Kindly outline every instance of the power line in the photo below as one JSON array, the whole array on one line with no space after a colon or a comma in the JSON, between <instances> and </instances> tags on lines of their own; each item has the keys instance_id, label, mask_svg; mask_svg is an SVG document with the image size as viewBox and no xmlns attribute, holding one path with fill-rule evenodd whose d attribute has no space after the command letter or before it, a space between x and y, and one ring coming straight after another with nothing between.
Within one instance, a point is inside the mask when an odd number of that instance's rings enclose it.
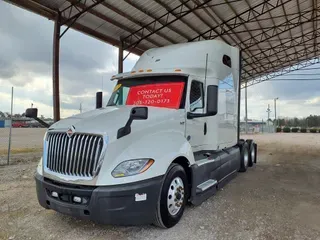
<instances>
[{"instance_id":1,"label":"power line","mask_svg":"<svg viewBox=\"0 0 320 240\"><path fill-rule=\"evenodd\" d=\"M305 68L297 69L294 71L298 71L311 70L320 70L320 67L316 67L318 68Z\"/></svg>"},{"instance_id":2,"label":"power line","mask_svg":"<svg viewBox=\"0 0 320 240\"><path fill-rule=\"evenodd\" d=\"M319 75L320 77L320 73L303 73L299 74L289 74L286 76L299 76L312 75Z\"/></svg>"},{"instance_id":3,"label":"power line","mask_svg":"<svg viewBox=\"0 0 320 240\"><path fill-rule=\"evenodd\" d=\"M275 79L277 78L271 80L271 78L269 81L320 81L320 78L311 78L307 79L309 78L303 79Z\"/></svg>"}]
</instances>

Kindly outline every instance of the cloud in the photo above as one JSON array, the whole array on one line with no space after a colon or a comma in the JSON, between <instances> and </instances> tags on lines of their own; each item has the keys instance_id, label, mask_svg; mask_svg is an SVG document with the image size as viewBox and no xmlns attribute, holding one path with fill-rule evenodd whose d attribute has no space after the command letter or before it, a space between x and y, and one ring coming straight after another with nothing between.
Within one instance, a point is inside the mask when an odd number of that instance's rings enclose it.
<instances>
[{"instance_id":1,"label":"cloud","mask_svg":"<svg viewBox=\"0 0 320 240\"><path fill-rule=\"evenodd\" d=\"M0 40L1 44L0 53L0 109L3 111L10 111L10 100L11 86L14 86L15 105L14 109L18 112L23 112L25 108L30 106L31 102L38 106L40 112L44 112L46 116L52 116L52 52L53 22L29 12L11 5L4 2L0 2ZM80 102L84 110L89 110L95 107L95 92L104 89L105 104L115 83L108 80L117 72L117 48L70 29L61 39L60 46L60 87L61 115L64 117L79 112ZM130 54L124 64L124 70L129 71L137 59L137 56Z\"/></svg>"}]
</instances>

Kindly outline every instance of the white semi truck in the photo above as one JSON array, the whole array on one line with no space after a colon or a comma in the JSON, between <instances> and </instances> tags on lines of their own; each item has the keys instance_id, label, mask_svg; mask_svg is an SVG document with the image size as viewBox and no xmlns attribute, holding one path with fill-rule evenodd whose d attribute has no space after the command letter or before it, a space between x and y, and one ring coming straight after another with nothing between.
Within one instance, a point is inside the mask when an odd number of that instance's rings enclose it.
<instances>
[{"instance_id":1,"label":"white semi truck","mask_svg":"<svg viewBox=\"0 0 320 240\"><path fill-rule=\"evenodd\" d=\"M200 204L211 196L239 171L244 172L256 163L257 146L253 141L239 139L240 60L239 50L220 41L212 40L190 43L178 44L146 51L137 62L131 72L116 75L112 77L112 81L117 81L110 99L105 107L99 106L94 110L61 120L50 126L44 136L43 155L38 165L35 177L38 200L42 207L80 218L90 219L99 223L129 225L154 223L160 227L169 228L175 225L181 218L187 203ZM37 109L27 109L27 116L37 118Z\"/></svg>"}]
</instances>

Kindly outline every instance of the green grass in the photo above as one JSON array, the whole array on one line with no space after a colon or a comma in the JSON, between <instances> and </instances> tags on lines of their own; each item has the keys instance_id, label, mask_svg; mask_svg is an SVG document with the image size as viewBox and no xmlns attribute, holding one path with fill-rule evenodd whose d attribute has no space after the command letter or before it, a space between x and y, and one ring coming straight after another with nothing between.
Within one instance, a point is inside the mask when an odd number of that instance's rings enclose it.
<instances>
[{"instance_id":1,"label":"green grass","mask_svg":"<svg viewBox=\"0 0 320 240\"><path fill-rule=\"evenodd\" d=\"M26 153L41 152L42 150L42 148L15 148L11 149L11 154L17 154ZM8 151L7 149L0 149L0 155L5 155L9 152Z\"/></svg>"}]
</instances>

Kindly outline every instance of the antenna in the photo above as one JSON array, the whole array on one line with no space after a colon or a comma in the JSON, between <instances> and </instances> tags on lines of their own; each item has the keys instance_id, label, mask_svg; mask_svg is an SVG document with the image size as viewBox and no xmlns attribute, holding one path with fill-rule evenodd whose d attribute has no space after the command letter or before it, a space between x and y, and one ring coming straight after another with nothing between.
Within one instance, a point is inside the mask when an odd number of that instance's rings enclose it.
<instances>
[{"instance_id":1,"label":"antenna","mask_svg":"<svg viewBox=\"0 0 320 240\"><path fill-rule=\"evenodd\" d=\"M206 89L206 85L207 71L208 57L208 52L206 55L205 71L204 84L205 89Z\"/></svg>"},{"instance_id":2,"label":"antenna","mask_svg":"<svg viewBox=\"0 0 320 240\"><path fill-rule=\"evenodd\" d=\"M103 75L102 78L102 87L101 91L103 92Z\"/></svg>"}]
</instances>

